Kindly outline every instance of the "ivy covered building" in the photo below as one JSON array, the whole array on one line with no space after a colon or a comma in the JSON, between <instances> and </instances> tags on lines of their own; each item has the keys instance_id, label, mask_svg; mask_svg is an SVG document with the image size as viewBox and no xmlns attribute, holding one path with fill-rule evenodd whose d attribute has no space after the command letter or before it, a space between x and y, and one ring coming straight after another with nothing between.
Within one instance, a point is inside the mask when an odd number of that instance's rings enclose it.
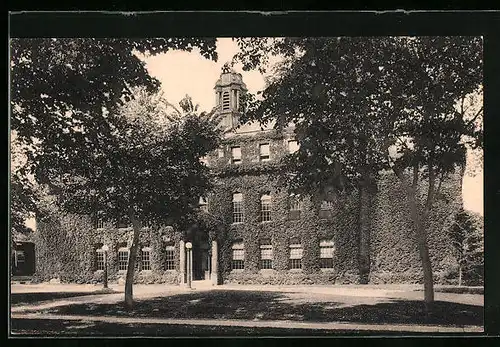
<instances>
[{"instance_id":1,"label":"ivy covered building","mask_svg":"<svg viewBox=\"0 0 500 347\"><path fill-rule=\"evenodd\" d=\"M405 195L395 177L389 173L381 175L376 191L371 195L367 214L360 217L358 194L340 195L332 201L322 201L316 196L289 196L285 188L280 187L272 173L279 169L279 161L285 154L298 150L298 145L292 128L279 132L273 129L248 124L228 132L220 148L202 160L215 172L215 189L200 200L200 222L190 231L171 228L144 228L140 238L142 243L137 262L136 281L144 283L185 283L187 268L185 242L193 243L193 279L211 281L214 285L225 283L299 284L378 283L419 283L422 278L421 264L412 231ZM59 278L63 281L86 282L98 282L102 280L104 265L103 244L109 247L107 262L110 281L124 280L132 231L126 222L120 222L115 225L105 225L87 216L65 216L49 219L39 224L35 238L36 270L35 277L41 280ZM462 204L461 191L462 176L457 174L444 183L429 222L429 240L430 254L437 283L450 283L456 280L457 261L453 254L447 226ZM225 127L232 129L237 125L240 96L247 91L241 75L225 68L215 86L215 96ZM360 218L368 219L369 229L365 235L359 235Z\"/></svg>"}]
</instances>

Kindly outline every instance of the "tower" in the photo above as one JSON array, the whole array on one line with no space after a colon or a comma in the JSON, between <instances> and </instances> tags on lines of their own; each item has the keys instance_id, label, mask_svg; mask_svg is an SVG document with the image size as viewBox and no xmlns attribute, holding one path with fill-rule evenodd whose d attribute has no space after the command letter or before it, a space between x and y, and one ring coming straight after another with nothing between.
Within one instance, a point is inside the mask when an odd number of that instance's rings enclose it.
<instances>
[{"instance_id":1,"label":"tower","mask_svg":"<svg viewBox=\"0 0 500 347\"><path fill-rule=\"evenodd\" d=\"M216 104L219 108L219 111L222 117L222 121L225 128L233 128L237 126L239 121L238 117L240 110L240 97L247 92L246 86L242 79L242 75L235 72L227 63L222 67L222 71L220 77L215 86Z\"/></svg>"}]
</instances>

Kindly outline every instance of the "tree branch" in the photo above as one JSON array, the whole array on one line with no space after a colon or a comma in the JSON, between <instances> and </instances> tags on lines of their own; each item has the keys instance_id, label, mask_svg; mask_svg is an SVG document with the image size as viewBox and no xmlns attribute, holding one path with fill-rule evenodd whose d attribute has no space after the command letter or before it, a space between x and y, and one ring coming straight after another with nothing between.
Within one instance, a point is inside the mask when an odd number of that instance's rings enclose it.
<instances>
[{"instance_id":1,"label":"tree branch","mask_svg":"<svg viewBox=\"0 0 500 347\"><path fill-rule=\"evenodd\" d=\"M473 124L474 122L479 116L482 112L483 110L483 106L481 106L481 107L471 120L466 124L466 128Z\"/></svg>"}]
</instances>

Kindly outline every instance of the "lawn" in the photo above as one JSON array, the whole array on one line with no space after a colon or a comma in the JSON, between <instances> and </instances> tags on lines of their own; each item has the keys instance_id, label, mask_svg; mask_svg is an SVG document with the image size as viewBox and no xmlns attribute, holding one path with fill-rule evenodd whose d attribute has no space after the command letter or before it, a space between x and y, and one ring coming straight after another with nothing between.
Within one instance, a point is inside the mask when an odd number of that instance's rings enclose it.
<instances>
[{"instance_id":1,"label":"lawn","mask_svg":"<svg viewBox=\"0 0 500 347\"><path fill-rule=\"evenodd\" d=\"M382 298L366 298L305 293L298 294L262 291L213 290L208 291L188 293L138 300L133 310L127 312L122 303L86 303L70 304L44 310L42 313L78 315L104 315L128 317L191 319L230 319L253 320L289 320L307 322L341 322L387 324L419 324L449 326L475 325L482 326L484 307L447 301L436 301L428 313L422 300L409 300Z\"/></svg>"},{"instance_id":2,"label":"lawn","mask_svg":"<svg viewBox=\"0 0 500 347\"><path fill-rule=\"evenodd\" d=\"M102 289L91 292L38 292L16 293L10 293L10 299L11 305L29 304L52 300L85 296L106 294L117 293L110 289L104 290Z\"/></svg>"}]
</instances>

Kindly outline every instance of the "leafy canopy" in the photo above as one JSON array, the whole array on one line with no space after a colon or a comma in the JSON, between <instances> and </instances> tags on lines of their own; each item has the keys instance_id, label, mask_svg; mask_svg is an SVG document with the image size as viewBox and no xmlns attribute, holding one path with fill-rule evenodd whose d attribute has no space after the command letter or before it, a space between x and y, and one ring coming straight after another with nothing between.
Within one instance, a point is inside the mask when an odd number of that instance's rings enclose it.
<instances>
[{"instance_id":1,"label":"leafy canopy","mask_svg":"<svg viewBox=\"0 0 500 347\"><path fill-rule=\"evenodd\" d=\"M251 97L246 100L247 115L242 121L255 120L266 123L276 119L276 128L282 128L293 122L301 146L299 152L288 157L288 163L296 174L289 177L292 186L309 188L318 186L339 185L339 175L333 174L342 171L343 186L354 186L368 175L376 175L380 170L389 169L400 171L415 167L427 177L430 168L433 175L444 175L454 170L456 164L464 164L466 144L473 147L482 146L482 129L476 122L478 116L482 117L482 109L469 120L468 113L456 108L457 103L468 95L480 91L482 80L482 42L480 38L466 37L419 37L347 38L321 38L237 39L242 52L234 59L243 63L244 69L260 68L263 72L270 55L282 55L284 59L275 70L276 76L269 80L260 100Z\"/></svg>"}]
</instances>

